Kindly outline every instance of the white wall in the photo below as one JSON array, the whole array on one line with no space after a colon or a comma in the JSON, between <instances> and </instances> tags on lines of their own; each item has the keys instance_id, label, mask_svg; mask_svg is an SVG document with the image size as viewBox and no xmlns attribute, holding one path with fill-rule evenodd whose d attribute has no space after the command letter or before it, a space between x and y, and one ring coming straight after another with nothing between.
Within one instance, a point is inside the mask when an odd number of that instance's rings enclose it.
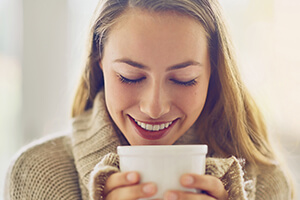
<instances>
[{"instance_id":1,"label":"white wall","mask_svg":"<svg viewBox=\"0 0 300 200\"><path fill-rule=\"evenodd\" d=\"M24 43L23 52L22 90L23 104L23 132L25 136L24 141L27 142L42 135L65 130L70 127L70 117L72 100L82 68L82 55L84 50L86 37L90 18L96 5L97 1L93 0L87 0L83 2L78 0L56 0L46 1L26 0L23 5L24 15L24 30L23 39Z\"/></svg>"},{"instance_id":2,"label":"white wall","mask_svg":"<svg viewBox=\"0 0 300 200\"><path fill-rule=\"evenodd\" d=\"M68 68L67 53L68 35L68 8L67 0L57 0L45 1L27 0L23 2L23 21L24 25L23 36L23 54L22 77L22 98L23 102L22 109L24 140L28 141L45 134L65 128L68 118L68 112L70 108L68 100Z\"/></svg>"},{"instance_id":3,"label":"white wall","mask_svg":"<svg viewBox=\"0 0 300 200\"><path fill-rule=\"evenodd\" d=\"M2 189L4 186L4 175L11 157L15 152L21 146L22 142L20 138L21 124L20 114L21 104L21 69L22 25L22 8L20 0L1 0L0 3L0 164L0 199L2 199Z\"/></svg>"}]
</instances>

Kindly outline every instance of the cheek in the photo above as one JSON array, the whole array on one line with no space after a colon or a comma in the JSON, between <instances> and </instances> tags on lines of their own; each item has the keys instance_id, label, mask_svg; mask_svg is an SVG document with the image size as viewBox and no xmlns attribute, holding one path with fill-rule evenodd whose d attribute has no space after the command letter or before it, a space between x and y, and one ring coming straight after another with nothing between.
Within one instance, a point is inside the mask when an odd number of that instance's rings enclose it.
<instances>
[{"instance_id":1,"label":"cheek","mask_svg":"<svg viewBox=\"0 0 300 200\"><path fill-rule=\"evenodd\" d=\"M131 106L135 103L135 101L134 97L136 97L135 91L128 85L127 85L123 83L115 76L109 76L109 78L105 80L105 88L106 100L108 108L112 112L111 114L117 115L122 114L123 111L127 108Z\"/></svg>"},{"instance_id":2,"label":"cheek","mask_svg":"<svg viewBox=\"0 0 300 200\"><path fill-rule=\"evenodd\" d=\"M191 115L199 115L201 112L206 101L207 89L202 87L192 87L190 88L183 88L182 91L179 92L176 98L177 104L184 113L188 115L188 117Z\"/></svg>"}]
</instances>

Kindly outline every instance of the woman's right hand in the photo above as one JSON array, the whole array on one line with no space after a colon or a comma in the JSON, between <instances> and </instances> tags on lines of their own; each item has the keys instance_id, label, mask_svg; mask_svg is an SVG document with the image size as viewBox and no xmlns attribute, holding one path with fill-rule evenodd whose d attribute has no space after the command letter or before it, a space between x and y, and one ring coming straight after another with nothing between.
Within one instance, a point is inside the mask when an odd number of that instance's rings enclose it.
<instances>
[{"instance_id":1,"label":"woman's right hand","mask_svg":"<svg viewBox=\"0 0 300 200\"><path fill-rule=\"evenodd\" d=\"M141 198L145 198L153 196L157 191L157 186L153 183L140 183L140 175L136 172L119 172L113 174L109 176L104 187L104 192L105 200L113 200L117 199L120 200L124 199L129 200L135 200Z\"/></svg>"}]
</instances>

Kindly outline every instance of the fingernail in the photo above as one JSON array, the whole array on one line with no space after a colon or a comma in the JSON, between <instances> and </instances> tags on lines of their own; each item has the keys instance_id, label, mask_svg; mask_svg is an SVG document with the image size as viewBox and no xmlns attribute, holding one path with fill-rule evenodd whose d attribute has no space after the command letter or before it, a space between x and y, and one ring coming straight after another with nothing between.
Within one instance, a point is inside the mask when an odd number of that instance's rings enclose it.
<instances>
[{"instance_id":1,"label":"fingernail","mask_svg":"<svg viewBox=\"0 0 300 200\"><path fill-rule=\"evenodd\" d=\"M192 176L186 175L188 176L184 176L182 180L183 184L186 185L190 185L194 183L194 178Z\"/></svg>"},{"instance_id":2,"label":"fingernail","mask_svg":"<svg viewBox=\"0 0 300 200\"><path fill-rule=\"evenodd\" d=\"M168 192L167 194L167 198L166 196L167 200L177 200L178 198L177 194L173 192Z\"/></svg>"},{"instance_id":3,"label":"fingernail","mask_svg":"<svg viewBox=\"0 0 300 200\"><path fill-rule=\"evenodd\" d=\"M150 184L146 184L143 188L143 192L147 194L151 194L155 192L155 185L151 183Z\"/></svg>"},{"instance_id":4,"label":"fingernail","mask_svg":"<svg viewBox=\"0 0 300 200\"><path fill-rule=\"evenodd\" d=\"M136 173L132 172L128 173L126 177L129 182L136 182L138 178Z\"/></svg>"}]
</instances>

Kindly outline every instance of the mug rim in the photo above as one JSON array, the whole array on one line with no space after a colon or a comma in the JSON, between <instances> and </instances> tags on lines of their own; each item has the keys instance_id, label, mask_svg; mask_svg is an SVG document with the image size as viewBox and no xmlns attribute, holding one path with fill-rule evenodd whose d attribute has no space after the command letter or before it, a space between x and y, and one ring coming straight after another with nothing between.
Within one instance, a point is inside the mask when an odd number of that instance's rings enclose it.
<instances>
[{"instance_id":1,"label":"mug rim","mask_svg":"<svg viewBox=\"0 0 300 200\"><path fill-rule=\"evenodd\" d=\"M191 145L144 145L124 146L119 146L117 147L117 151L118 155L122 156L139 155L175 155L182 154L187 155L196 154L200 154L204 155L207 154L207 149L208 151L207 145L203 144L195 144Z\"/></svg>"}]
</instances>

